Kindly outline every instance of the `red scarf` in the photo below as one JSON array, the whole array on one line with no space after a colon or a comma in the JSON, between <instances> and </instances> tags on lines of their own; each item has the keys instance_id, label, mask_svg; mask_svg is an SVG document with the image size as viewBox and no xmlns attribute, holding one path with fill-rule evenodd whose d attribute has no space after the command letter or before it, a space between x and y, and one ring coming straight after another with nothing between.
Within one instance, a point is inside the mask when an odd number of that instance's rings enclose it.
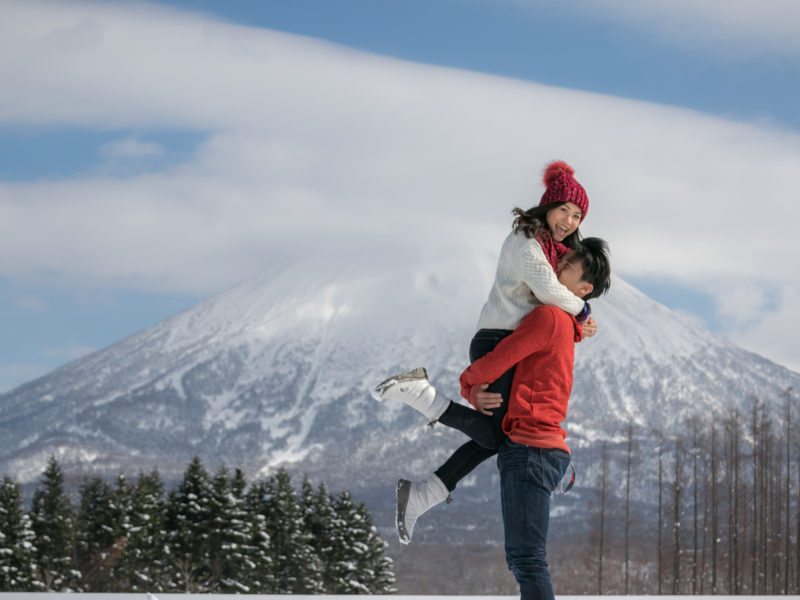
<instances>
[{"instance_id":1,"label":"red scarf","mask_svg":"<svg viewBox=\"0 0 800 600\"><path fill-rule=\"evenodd\" d=\"M536 232L535 236L553 270L557 272L558 260L570 250L566 245L560 242L556 242L552 237L549 231L545 228L541 228Z\"/></svg>"}]
</instances>

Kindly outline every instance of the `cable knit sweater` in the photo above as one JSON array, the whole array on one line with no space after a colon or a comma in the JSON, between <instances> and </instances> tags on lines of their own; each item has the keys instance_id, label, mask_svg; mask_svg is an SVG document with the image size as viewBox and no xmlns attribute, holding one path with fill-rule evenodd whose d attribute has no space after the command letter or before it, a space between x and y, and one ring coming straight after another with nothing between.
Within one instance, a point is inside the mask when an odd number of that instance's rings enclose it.
<instances>
[{"instance_id":1,"label":"cable knit sweater","mask_svg":"<svg viewBox=\"0 0 800 600\"><path fill-rule=\"evenodd\" d=\"M538 305L542 304L555 306L572 315L578 315L584 307L584 301L573 294L559 282L556 274L546 257L538 241L534 238L528 238L522 233L516 233L512 231L506 239L501 250L495 280L479 318L478 329L516 329L522 319Z\"/></svg>"}]
</instances>

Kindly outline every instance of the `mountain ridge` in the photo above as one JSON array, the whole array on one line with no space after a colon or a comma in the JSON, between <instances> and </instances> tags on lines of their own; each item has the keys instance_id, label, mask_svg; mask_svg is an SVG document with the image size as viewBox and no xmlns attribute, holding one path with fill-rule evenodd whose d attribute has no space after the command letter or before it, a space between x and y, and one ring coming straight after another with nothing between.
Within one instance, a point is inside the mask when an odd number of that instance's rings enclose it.
<instances>
[{"instance_id":1,"label":"mountain ridge","mask_svg":"<svg viewBox=\"0 0 800 600\"><path fill-rule=\"evenodd\" d=\"M55 453L65 468L108 475L157 467L166 478L177 478L195 454L211 465L241 466L255 478L281 465L361 494L388 524L395 478L424 476L464 440L460 434L439 426L429 431L419 414L402 406L376 403L368 394L376 382L399 370L425 365L439 389L455 398L458 375L467 363L467 348L487 285L473 274L487 267L449 258L422 268L406 265L388 269L377 261L347 265L322 263L267 270L190 309L0 396L0 467L20 481L33 481L49 455ZM595 479L597 440L618 440L622 425L631 419L643 430L678 430L700 412L744 409L755 391L773 397L789 385L800 386L800 376L706 331L615 277L609 296L592 301L599 334L576 347L575 383L566 427L575 460L582 465L584 486ZM483 465L460 486L471 490L458 510L468 511L497 495L496 471ZM468 535L488 535L479 527ZM451 527L464 529L457 519Z\"/></svg>"}]
</instances>

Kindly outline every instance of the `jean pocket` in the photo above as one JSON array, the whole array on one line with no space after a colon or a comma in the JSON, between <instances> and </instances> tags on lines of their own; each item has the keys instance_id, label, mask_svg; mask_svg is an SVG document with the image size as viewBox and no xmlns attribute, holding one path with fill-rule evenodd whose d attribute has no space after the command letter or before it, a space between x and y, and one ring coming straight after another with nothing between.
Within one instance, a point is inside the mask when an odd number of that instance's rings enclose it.
<instances>
[{"instance_id":1,"label":"jean pocket","mask_svg":"<svg viewBox=\"0 0 800 600\"><path fill-rule=\"evenodd\" d=\"M561 450L555 449L553 450L543 450L541 453L541 461L543 485L551 492L555 491L563 478L570 463L570 454Z\"/></svg>"}]
</instances>

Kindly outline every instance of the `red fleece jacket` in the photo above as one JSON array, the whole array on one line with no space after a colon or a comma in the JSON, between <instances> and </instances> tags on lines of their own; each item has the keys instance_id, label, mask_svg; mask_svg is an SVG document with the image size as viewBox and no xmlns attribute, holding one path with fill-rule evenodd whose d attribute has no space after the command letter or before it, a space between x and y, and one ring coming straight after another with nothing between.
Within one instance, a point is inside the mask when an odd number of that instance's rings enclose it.
<instances>
[{"instance_id":1,"label":"red fleece jacket","mask_svg":"<svg viewBox=\"0 0 800 600\"><path fill-rule=\"evenodd\" d=\"M571 452L565 441L566 432L560 425L566 417L573 380L574 344L582 339L582 329L574 317L553 306L541 306L532 311L520 324L514 332L500 342L494 350L472 363L462 374L460 378L462 396L469 400L471 386L493 382L511 367L516 365L507 412L503 421L503 429L506 435L515 442L539 448L557 448Z\"/></svg>"}]
</instances>

